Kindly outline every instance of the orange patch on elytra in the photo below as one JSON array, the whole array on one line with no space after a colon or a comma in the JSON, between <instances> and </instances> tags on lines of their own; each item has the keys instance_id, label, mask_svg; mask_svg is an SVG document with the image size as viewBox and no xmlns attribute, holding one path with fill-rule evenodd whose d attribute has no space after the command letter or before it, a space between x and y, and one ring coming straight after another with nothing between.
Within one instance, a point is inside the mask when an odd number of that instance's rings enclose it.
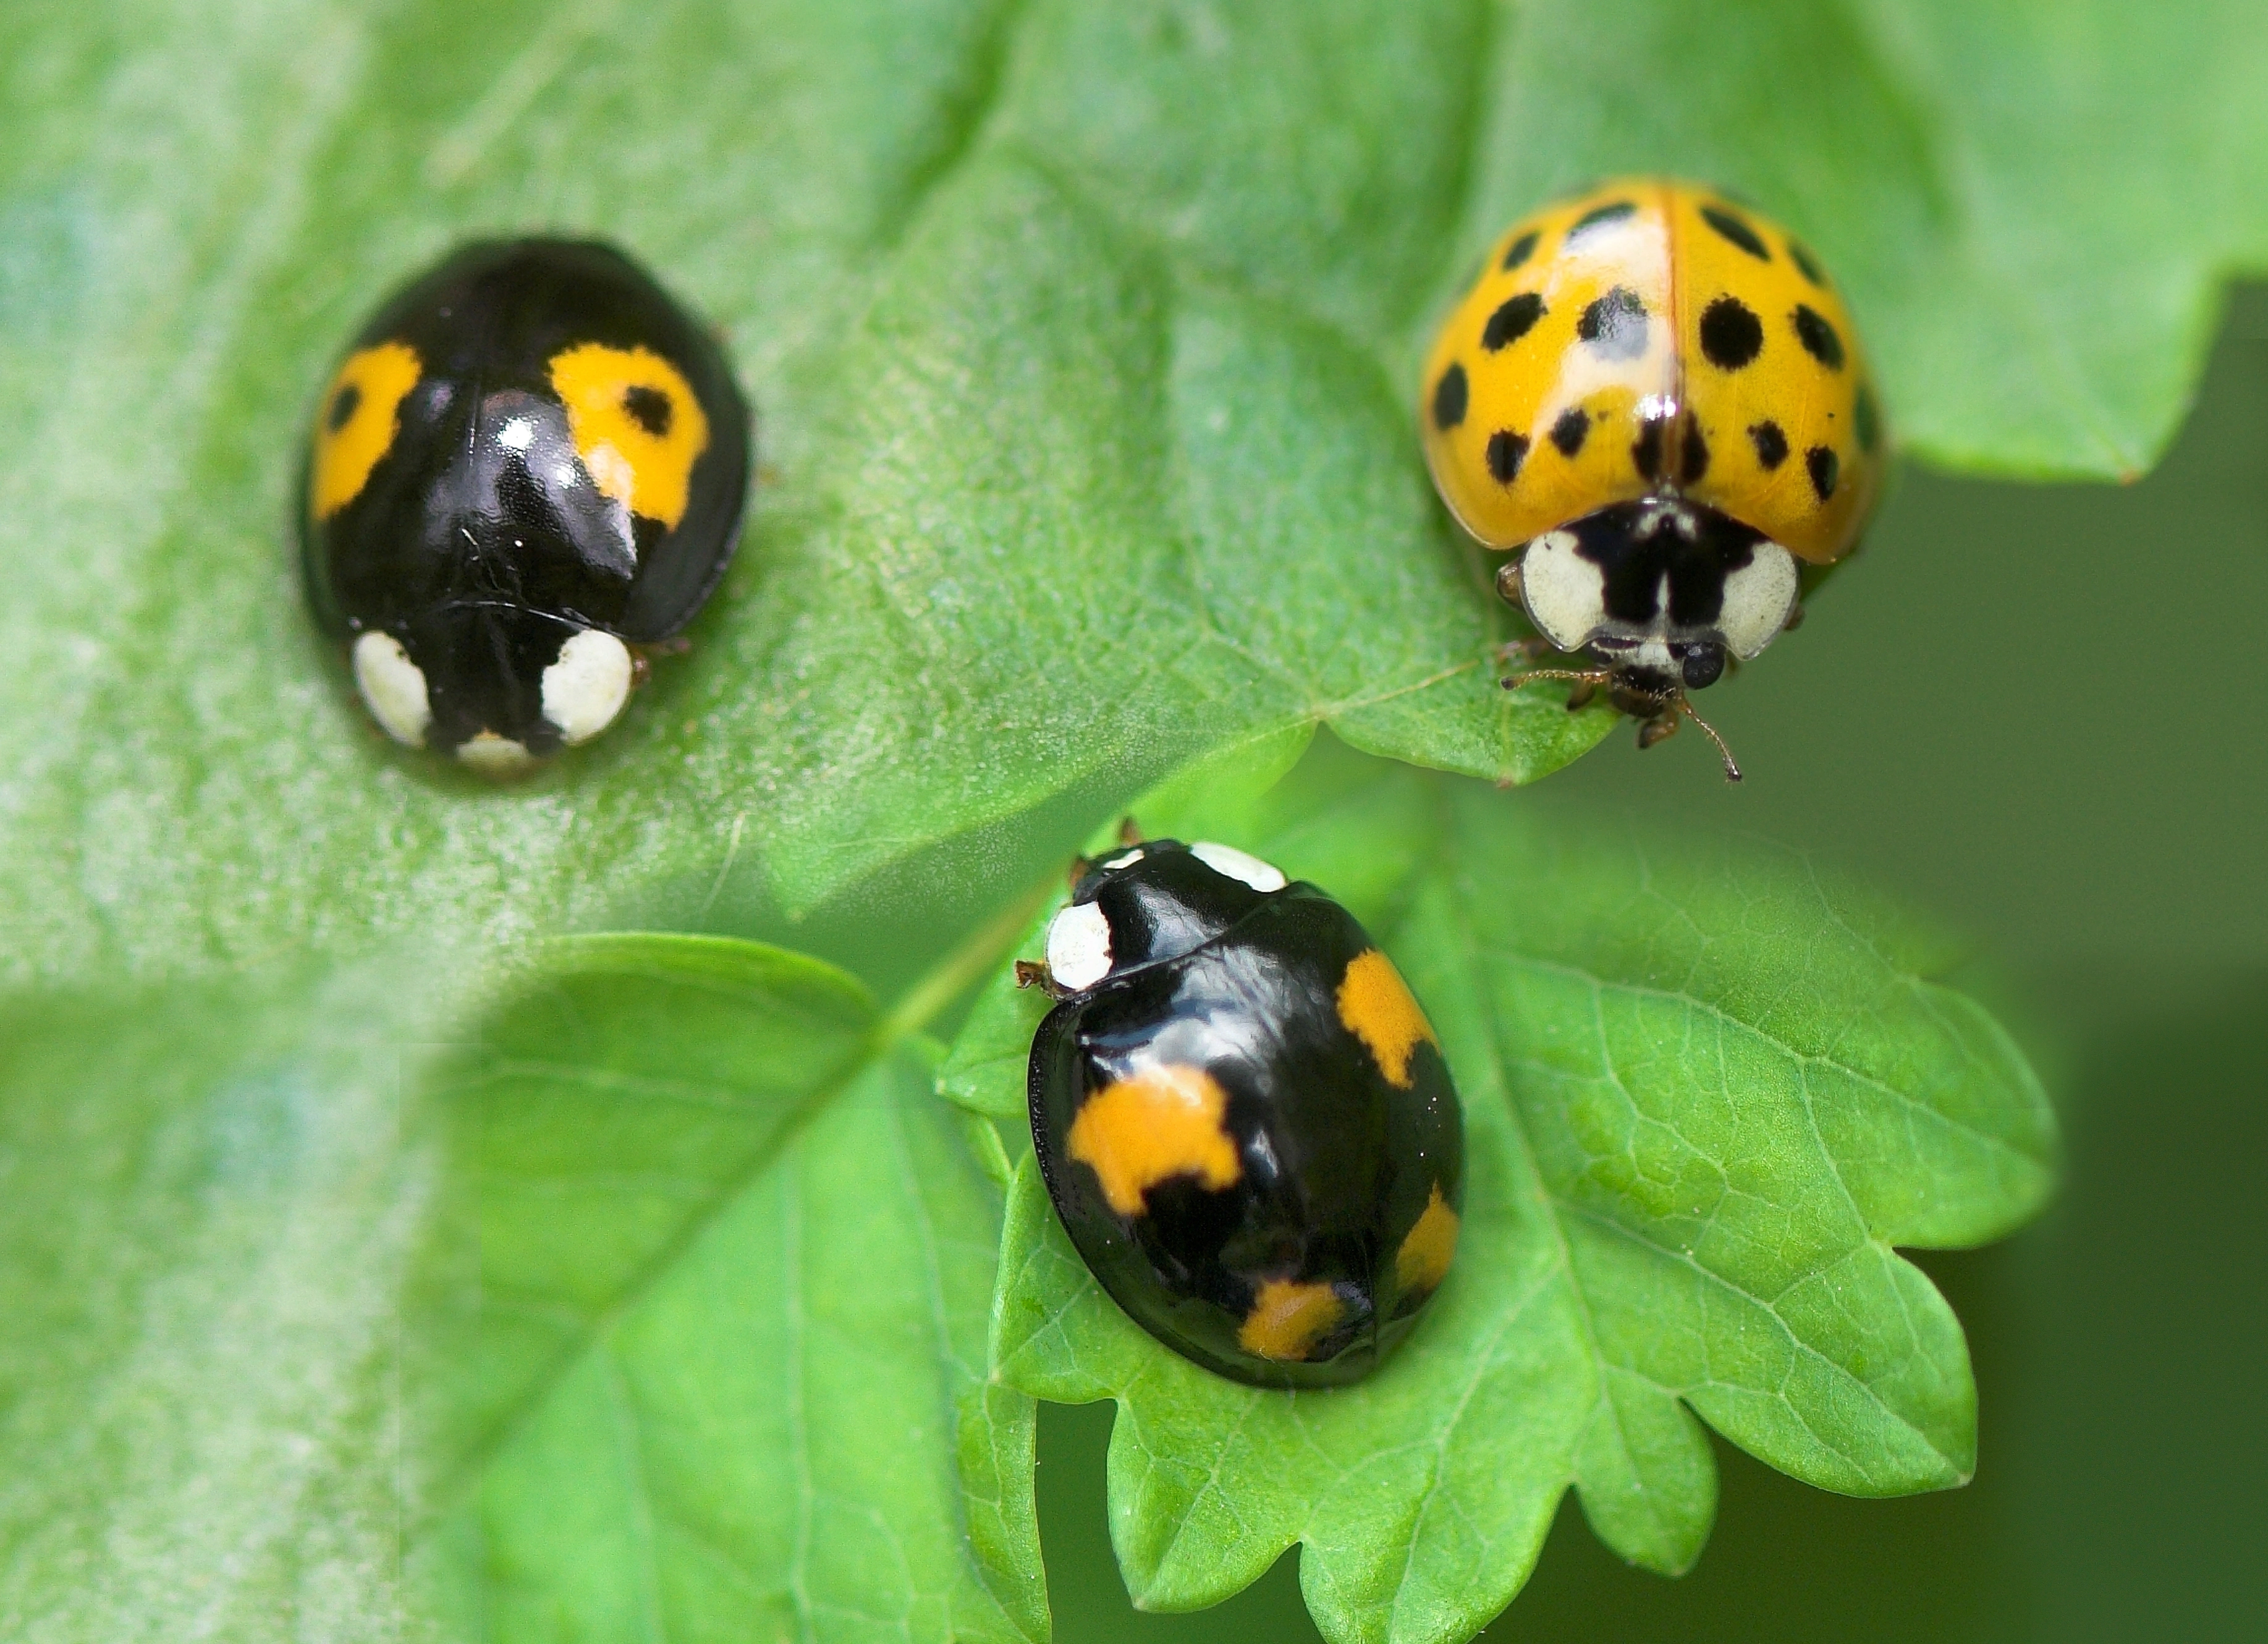
<instances>
[{"instance_id":1,"label":"orange patch on elytra","mask_svg":"<svg viewBox=\"0 0 2268 1644\"><path fill-rule=\"evenodd\" d=\"M566 349L550 359L551 384L567 409L573 442L597 489L631 511L674 529L688 507L690 470L711 440L707 419L685 377L671 363L645 347L622 349L588 343Z\"/></svg>"},{"instance_id":2,"label":"orange patch on elytra","mask_svg":"<svg viewBox=\"0 0 2268 1644\"><path fill-rule=\"evenodd\" d=\"M1410 1089L1413 1082L1409 1063L1419 1040L1438 1045L1438 1038L1420 1007L1391 962L1380 951L1371 947L1349 962L1336 994L1337 1011L1343 1024L1368 1047L1388 1080L1397 1088Z\"/></svg>"},{"instance_id":3,"label":"orange patch on elytra","mask_svg":"<svg viewBox=\"0 0 2268 1644\"><path fill-rule=\"evenodd\" d=\"M1234 1144L1223 1127L1227 1095L1201 1067L1167 1064L1112 1084L1088 1098L1077 1112L1068 1137L1069 1154L1094 1170L1112 1210L1125 1217L1142 1213L1149 1188L1175 1176L1195 1176L1210 1190L1223 1190L1238 1181L1241 1167Z\"/></svg>"},{"instance_id":4,"label":"orange patch on elytra","mask_svg":"<svg viewBox=\"0 0 2268 1644\"><path fill-rule=\"evenodd\" d=\"M1250 1353L1276 1361L1302 1361L1345 1316L1346 1306L1329 1284L1271 1279L1261 1284L1254 1304L1238 1331L1239 1345Z\"/></svg>"},{"instance_id":5,"label":"orange patch on elytra","mask_svg":"<svg viewBox=\"0 0 2268 1644\"><path fill-rule=\"evenodd\" d=\"M328 520L355 500L399 433L399 407L422 375L422 363L416 351L405 343L392 341L355 351L342 363L318 413L308 505L317 522Z\"/></svg>"},{"instance_id":6,"label":"orange patch on elytra","mask_svg":"<svg viewBox=\"0 0 2268 1644\"><path fill-rule=\"evenodd\" d=\"M1396 1250L1395 1265L1397 1283L1402 1291L1432 1290L1439 1286L1450 1266L1460 1229L1460 1218L1444 1201L1438 1183L1433 1185L1426 1207Z\"/></svg>"}]
</instances>

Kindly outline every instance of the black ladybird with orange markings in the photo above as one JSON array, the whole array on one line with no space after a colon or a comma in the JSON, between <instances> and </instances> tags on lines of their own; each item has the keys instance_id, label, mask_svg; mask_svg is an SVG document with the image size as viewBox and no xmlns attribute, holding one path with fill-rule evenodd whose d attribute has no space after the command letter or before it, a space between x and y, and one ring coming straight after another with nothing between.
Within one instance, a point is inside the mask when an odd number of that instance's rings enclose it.
<instances>
[{"instance_id":1,"label":"black ladybird with orange markings","mask_svg":"<svg viewBox=\"0 0 2268 1644\"><path fill-rule=\"evenodd\" d=\"M1080 1256L1120 1307L1159 1339L1200 1365L1241 1382L1285 1388L1341 1384L1364 1376L1406 1333L1446 1274L1455 1245L1463 1184L1461 1109L1432 1028L1397 971L1346 910L1321 891L1231 847L1160 839L1130 844L1085 873L1049 930L1046 965L1024 968L1058 999L1035 1035L1028 1071L1029 1105L1037 1157L1053 1203Z\"/></svg>"},{"instance_id":2,"label":"black ladybird with orange markings","mask_svg":"<svg viewBox=\"0 0 2268 1644\"><path fill-rule=\"evenodd\" d=\"M620 712L639 667L632 647L666 640L691 619L720 579L737 541L752 461L748 412L717 343L631 260L600 243L536 239L469 244L389 299L357 340L319 402L306 469L302 542L310 600L319 621L349 642L354 677L373 717L397 741L446 752L487 774L507 775L604 730Z\"/></svg>"}]
</instances>

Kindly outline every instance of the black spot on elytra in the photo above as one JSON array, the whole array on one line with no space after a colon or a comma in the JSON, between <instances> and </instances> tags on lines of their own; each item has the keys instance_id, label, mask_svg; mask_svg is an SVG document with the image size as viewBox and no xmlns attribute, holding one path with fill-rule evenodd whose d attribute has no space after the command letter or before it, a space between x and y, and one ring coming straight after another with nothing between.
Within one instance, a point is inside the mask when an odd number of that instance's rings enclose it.
<instances>
[{"instance_id":1,"label":"black spot on elytra","mask_svg":"<svg viewBox=\"0 0 2268 1644\"><path fill-rule=\"evenodd\" d=\"M342 387L334 396L328 412L327 421L329 431L335 433L344 428L352 418L361 402L361 392L357 385L350 383Z\"/></svg>"},{"instance_id":2,"label":"black spot on elytra","mask_svg":"<svg viewBox=\"0 0 2268 1644\"><path fill-rule=\"evenodd\" d=\"M1793 328L1805 350L1830 370L1841 370L1845 362L1845 352L1841 339L1830 323L1807 305L1798 305L1793 314Z\"/></svg>"},{"instance_id":3,"label":"black spot on elytra","mask_svg":"<svg viewBox=\"0 0 2268 1644\"><path fill-rule=\"evenodd\" d=\"M1587 306L1578 321L1577 336L1609 359L1633 359L1645 353L1647 339L1647 320L1645 306L1637 293L1627 287L1617 285Z\"/></svg>"},{"instance_id":4,"label":"black spot on elytra","mask_svg":"<svg viewBox=\"0 0 2268 1644\"><path fill-rule=\"evenodd\" d=\"M1525 292L1508 299L1491 313L1484 327L1481 341L1484 349L1492 352L1508 346L1528 333L1545 313L1544 301L1539 293Z\"/></svg>"},{"instance_id":5,"label":"black spot on elytra","mask_svg":"<svg viewBox=\"0 0 2268 1644\"><path fill-rule=\"evenodd\" d=\"M1739 299L1729 295L1717 297L1704 311L1698 329L1703 353L1713 365L1727 371L1739 371L1756 358L1764 344L1764 328L1760 318Z\"/></svg>"},{"instance_id":6,"label":"black spot on elytra","mask_svg":"<svg viewBox=\"0 0 2268 1644\"><path fill-rule=\"evenodd\" d=\"M1590 424L1590 417L1581 407L1571 407L1556 420L1550 432L1551 442L1565 457L1572 459L1578 455L1585 442Z\"/></svg>"},{"instance_id":7,"label":"black spot on elytra","mask_svg":"<svg viewBox=\"0 0 2268 1644\"><path fill-rule=\"evenodd\" d=\"M1785 433L1776 422L1766 420L1752 425L1748 431L1760 464L1768 472L1776 470L1788 455L1789 446Z\"/></svg>"},{"instance_id":8,"label":"black spot on elytra","mask_svg":"<svg viewBox=\"0 0 2268 1644\"><path fill-rule=\"evenodd\" d=\"M1580 239L1602 226L1627 218L1635 213L1637 207L1634 202L1624 200L1601 205L1583 214L1570 226L1562 245L1572 248Z\"/></svg>"},{"instance_id":9,"label":"black spot on elytra","mask_svg":"<svg viewBox=\"0 0 2268 1644\"><path fill-rule=\"evenodd\" d=\"M1812 447L1806 453L1806 464L1815 490L1822 505L1830 498L1836 488L1839 476L1839 459L1831 448L1823 446Z\"/></svg>"},{"instance_id":10,"label":"black spot on elytra","mask_svg":"<svg viewBox=\"0 0 2268 1644\"><path fill-rule=\"evenodd\" d=\"M663 391L643 385L633 385L624 391L622 401L623 410L646 431L656 438L666 438L672 424L674 408L670 396Z\"/></svg>"},{"instance_id":11,"label":"black spot on elytra","mask_svg":"<svg viewBox=\"0 0 2268 1644\"><path fill-rule=\"evenodd\" d=\"M1786 248L1791 259L1808 280L1816 288L1826 289L1827 284L1823 272L1814 256L1800 242L1791 238L1786 242Z\"/></svg>"},{"instance_id":12,"label":"black spot on elytra","mask_svg":"<svg viewBox=\"0 0 2268 1644\"><path fill-rule=\"evenodd\" d=\"M1685 424L1681 453L1681 483L1689 485L1697 483L1705 476L1709 464L1710 453L1697 421L1689 418Z\"/></svg>"},{"instance_id":13,"label":"black spot on elytra","mask_svg":"<svg viewBox=\"0 0 2268 1644\"><path fill-rule=\"evenodd\" d=\"M1515 479L1530 445L1528 439L1510 430L1499 430L1490 436L1485 450L1485 459L1491 476L1501 484L1509 486Z\"/></svg>"},{"instance_id":14,"label":"black spot on elytra","mask_svg":"<svg viewBox=\"0 0 2268 1644\"><path fill-rule=\"evenodd\" d=\"M1666 416L1656 415L1644 418L1640 423L1638 434L1631 446L1633 461L1640 476L1649 483L1659 481L1666 468L1667 446L1670 418Z\"/></svg>"},{"instance_id":15,"label":"black spot on elytra","mask_svg":"<svg viewBox=\"0 0 2268 1644\"><path fill-rule=\"evenodd\" d=\"M1699 210L1703 219L1723 238L1753 257L1768 262L1771 259L1770 251L1763 240L1745 220L1726 209L1713 205L1705 205Z\"/></svg>"},{"instance_id":16,"label":"black spot on elytra","mask_svg":"<svg viewBox=\"0 0 2268 1644\"><path fill-rule=\"evenodd\" d=\"M1511 271L1523 265L1533 254L1538 243L1539 236L1537 231L1530 231L1516 238L1507 248L1499 265L1504 271Z\"/></svg>"},{"instance_id":17,"label":"black spot on elytra","mask_svg":"<svg viewBox=\"0 0 2268 1644\"><path fill-rule=\"evenodd\" d=\"M1452 363L1437 381L1432 402L1432 413L1437 429L1445 432L1461 424L1466 414L1469 394L1468 379L1461 363Z\"/></svg>"},{"instance_id":18,"label":"black spot on elytra","mask_svg":"<svg viewBox=\"0 0 2268 1644\"><path fill-rule=\"evenodd\" d=\"M1857 437L1862 450L1871 455L1879 448L1881 434L1881 417L1878 403L1870 383L1861 383L1857 395L1854 417Z\"/></svg>"}]
</instances>

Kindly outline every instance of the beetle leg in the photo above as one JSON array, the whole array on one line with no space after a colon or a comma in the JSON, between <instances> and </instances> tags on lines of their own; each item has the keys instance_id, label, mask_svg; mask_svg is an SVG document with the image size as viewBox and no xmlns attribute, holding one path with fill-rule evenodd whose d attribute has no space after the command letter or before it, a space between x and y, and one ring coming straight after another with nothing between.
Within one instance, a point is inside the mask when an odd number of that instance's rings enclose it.
<instances>
[{"instance_id":1,"label":"beetle leg","mask_svg":"<svg viewBox=\"0 0 2268 1644\"><path fill-rule=\"evenodd\" d=\"M1586 669L1530 669L1511 675L1500 680L1501 686L1507 690L1516 690L1534 681L1541 679L1555 679L1573 682L1579 689L1592 691L1611 683L1613 675L1609 670L1602 668ZM1571 700L1569 706L1572 709L1580 704Z\"/></svg>"}]
</instances>

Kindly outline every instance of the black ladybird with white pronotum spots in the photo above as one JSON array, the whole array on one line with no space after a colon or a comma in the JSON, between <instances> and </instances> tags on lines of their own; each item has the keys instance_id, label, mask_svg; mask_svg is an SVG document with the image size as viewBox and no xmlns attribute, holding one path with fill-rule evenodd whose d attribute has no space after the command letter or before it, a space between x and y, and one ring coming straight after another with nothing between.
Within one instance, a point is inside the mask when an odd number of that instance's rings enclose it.
<instances>
[{"instance_id":1,"label":"black ladybird with white pronotum spots","mask_svg":"<svg viewBox=\"0 0 2268 1644\"><path fill-rule=\"evenodd\" d=\"M1285 1389L1347 1383L1370 1372L1408 1331L1448 1270L1457 1237L1463 1183L1461 1108L1432 1028L1400 975L1349 912L1321 891L1231 847L1158 839L1129 845L1085 872L1048 933L1046 964L1023 968L1057 998L1031 1048L1027 1089L1036 1156L1056 1211L1083 1259L1119 1307L1155 1337L1199 1365L1241 1382Z\"/></svg>"},{"instance_id":2,"label":"black ladybird with white pronotum spots","mask_svg":"<svg viewBox=\"0 0 2268 1644\"><path fill-rule=\"evenodd\" d=\"M752 461L749 414L716 341L630 259L603 243L535 239L469 244L390 299L357 337L320 401L307 455L302 526L306 586L318 621L347 641L353 675L373 718L397 741L440 750L487 774L508 775L601 732L618 716L640 666L636 650L674 636L699 609L726 568L739 534Z\"/></svg>"}]
</instances>

